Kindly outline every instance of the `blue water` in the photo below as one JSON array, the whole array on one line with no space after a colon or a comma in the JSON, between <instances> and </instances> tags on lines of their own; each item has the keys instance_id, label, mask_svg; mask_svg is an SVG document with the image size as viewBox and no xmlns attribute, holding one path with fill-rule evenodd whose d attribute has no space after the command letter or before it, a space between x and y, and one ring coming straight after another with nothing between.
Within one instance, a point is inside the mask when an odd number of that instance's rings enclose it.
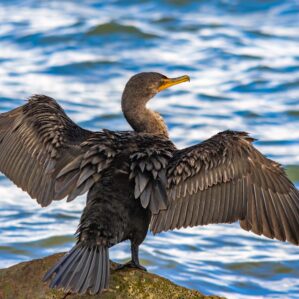
<instances>
[{"instance_id":1,"label":"blue water","mask_svg":"<svg viewBox=\"0 0 299 299\"><path fill-rule=\"evenodd\" d=\"M168 76L190 75L192 82L174 87L160 94L151 103L151 107L161 112L168 124L171 137L180 148L197 143L224 129L246 130L260 140L255 144L263 153L285 165L292 180L299 185L299 1L253 0L249 1L227 0L193 1L189 0L147 1L71 1L47 1L1 0L0 5L0 113L22 104L31 94L42 93L56 98L71 117L82 126L95 130L103 128L122 130L129 128L121 114L120 98L123 87L130 76L141 71L159 71ZM238 299L249 298L299 298L299 247L267 239L241 230L237 223L233 225L214 225L164 233L154 237L150 234L141 248L142 263L151 271L162 275L182 285L199 290L207 294L216 294ZM0 267L7 267L13 264L70 249L74 242L74 234L85 201L83 197L71 203L59 202L43 209L0 174ZM123 261L129 257L129 248L127 243L114 247L112 259Z\"/></svg>"}]
</instances>

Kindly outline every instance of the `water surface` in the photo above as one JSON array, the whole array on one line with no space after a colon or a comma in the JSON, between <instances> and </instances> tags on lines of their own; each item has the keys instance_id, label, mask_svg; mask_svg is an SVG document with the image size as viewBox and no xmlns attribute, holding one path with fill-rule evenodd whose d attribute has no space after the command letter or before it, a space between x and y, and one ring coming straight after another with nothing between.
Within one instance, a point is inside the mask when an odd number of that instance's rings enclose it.
<instances>
[{"instance_id":1,"label":"water surface","mask_svg":"<svg viewBox=\"0 0 299 299\"><path fill-rule=\"evenodd\" d=\"M283 164L294 182L299 185L299 1L254 0L250 1L194 1L190 0L146 1L40 1L2 0L0 4L0 113L19 106L32 94L42 93L57 99L71 117L82 126L94 130L105 128L116 130L130 129L121 114L120 101L122 89L130 76L141 71L159 71L169 76L190 75L191 83L178 86L159 94L150 106L161 112L168 124L171 137L179 147L195 144L222 130L230 129L247 131L260 140L255 145L265 154ZM299 247L271 240L241 230L237 223L232 225L213 225L164 233L154 237L149 233L141 249L142 262L151 271L164 276L180 284L210 294L224 295L230 298L299 298ZM72 248L74 235L85 201L83 197L71 203L59 202L43 209L0 174L0 268ZM129 258L128 243L117 245L112 251L112 258L122 262Z\"/></svg>"}]
</instances>

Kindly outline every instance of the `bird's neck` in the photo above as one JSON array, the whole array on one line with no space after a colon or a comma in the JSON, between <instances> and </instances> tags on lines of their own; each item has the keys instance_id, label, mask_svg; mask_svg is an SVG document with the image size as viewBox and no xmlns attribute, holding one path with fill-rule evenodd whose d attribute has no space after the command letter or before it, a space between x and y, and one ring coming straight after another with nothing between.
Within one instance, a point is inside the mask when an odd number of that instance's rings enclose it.
<instances>
[{"instance_id":1,"label":"bird's neck","mask_svg":"<svg viewBox=\"0 0 299 299\"><path fill-rule=\"evenodd\" d=\"M168 137L168 130L166 125L163 119L160 114L156 112L145 107L145 105L127 105L123 100L122 104L122 108L124 115L126 119L133 129L137 132L141 132L153 134L159 134Z\"/></svg>"}]
</instances>

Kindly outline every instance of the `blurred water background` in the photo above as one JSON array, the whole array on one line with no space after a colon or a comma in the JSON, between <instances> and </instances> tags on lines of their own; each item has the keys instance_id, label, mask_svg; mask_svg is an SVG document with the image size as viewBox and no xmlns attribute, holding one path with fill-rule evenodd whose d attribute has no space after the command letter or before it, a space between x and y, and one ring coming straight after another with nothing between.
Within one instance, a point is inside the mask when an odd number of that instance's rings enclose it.
<instances>
[{"instance_id":1,"label":"blurred water background","mask_svg":"<svg viewBox=\"0 0 299 299\"><path fill-rule=\"evenodd\" d=\"M105 128L116 130L129 129L120 111L120 98L124 85L131 75L143 71L158 71L170 76L190 74L191 83L178 86L159 94L150 106L161 112L168 124L171 138L181 147L197 143L219 131L229 129L247 131L260 140L255 145L264 153L286 166L289 175L298 187L299 181L299 1L255 0L250 1L226 0L194 1L190 0L94 1L56 1L0 0L0 113L19 106L32 94L46 94L57 99L71 117L82 126L94 130ZM299 298L299 247L267 239L241 230L237 223L233 225L213 225L165 233L153 237L150 233L141 248L142 263L151 271L164 276L183 286L197 289L207 294L216 294L238 299L251 298ZM83 197L71 203L59 202L43 209L0 174L0 267L7 267L16 263L67 250L73 246L75 232L85 201ZM125 242L112 249L112 258L121 262L129 258L129 247Z\"/></svg>"}]
</instances>

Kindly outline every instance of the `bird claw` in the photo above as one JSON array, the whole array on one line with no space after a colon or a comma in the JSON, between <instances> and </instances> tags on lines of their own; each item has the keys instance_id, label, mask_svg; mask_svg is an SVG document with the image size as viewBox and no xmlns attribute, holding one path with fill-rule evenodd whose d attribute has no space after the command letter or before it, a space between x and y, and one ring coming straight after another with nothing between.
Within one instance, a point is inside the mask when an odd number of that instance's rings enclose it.
<instances>
[{"instance_id":1,"label":"bird claw","mask_svg":"<svg viewBox=\"0 0 299 299\"><path fill-rule=\"evenodd\" d=\"M147 269L139 264L137 264L132 261L129 262L124 264L120 264L116 266L114 270L122 270L128 268L135 269L139 269L139 270L147 272Z\"/></svg>"}]
</instances>

